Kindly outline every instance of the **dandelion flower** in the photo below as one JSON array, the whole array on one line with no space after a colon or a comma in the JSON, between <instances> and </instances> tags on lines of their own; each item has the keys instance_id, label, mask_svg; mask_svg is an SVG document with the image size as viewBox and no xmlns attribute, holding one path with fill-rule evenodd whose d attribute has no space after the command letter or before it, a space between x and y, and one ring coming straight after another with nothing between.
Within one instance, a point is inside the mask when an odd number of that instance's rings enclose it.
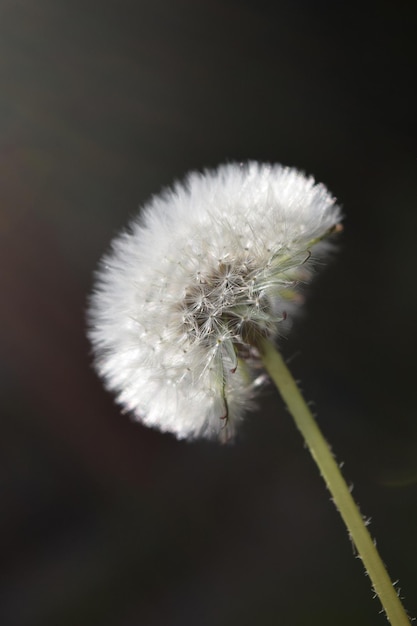
<instances>
[{"instance_id":1,"label":"dandelion flower","mask_svg":"<svg viewBox=\"0 0 417 626\"><path fill-rule=\"evenodd\" d=\"M411 626L408 617L331 450L315 421L284 361L272 344L280 334L287 311L293 313L297 303L298 284L311 276L312 262L325 256L327 246L326 237L339 228L340 210L326 188L294 169L251 162L220 166L217 170L191 173L185 180L152 199L130 226L113 241L112 249L102 260L89 310L89 334L94 348L96 368L121 405L143 423L172 433L181 439L203 437L230 440L246 410L252 406L260 368L264 368L275 383L320 471L388 618L392 626Z\"/></svg>"},{"instance_id":2,"label":"dandelion flower","mask_svg":"<svg viewBox=\"0 0 417 626\"><path fill-rule=\"evenodd\" d=\"M96 369L122 406L144 424L175 434L179 439L200 437L230 439L246 411L252 407L261 365L256 347L259 338L275 339L280 333L281 323L297 304L298 285L309 278L314 261L322 257L328 245L323 239L336 229L341 218L340 209L325 187L292 168L250 162L246 164L229 164L202 173L192 172L184 181L152 198L124 232L115 238L98 271L89 311L89 334L94 348Z\"/></svg>"}]
</instances>

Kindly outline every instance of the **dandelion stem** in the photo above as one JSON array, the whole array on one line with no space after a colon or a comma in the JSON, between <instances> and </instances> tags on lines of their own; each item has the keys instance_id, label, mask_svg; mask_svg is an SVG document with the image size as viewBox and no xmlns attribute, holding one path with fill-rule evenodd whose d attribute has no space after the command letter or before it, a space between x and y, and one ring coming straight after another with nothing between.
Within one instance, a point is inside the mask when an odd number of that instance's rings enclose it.
<instances>
[{"instance_id":1,"label":"dandelion stem","mask_svg":"<svg viewBox=\"0 0 417 626\"><path fill-rule=\"evenodd\" d=\"M353 498L328 445L311 413L282 357L268 340L263 340L260 347L264 365L277 387L304 438L312 456L317 465L336 506L347 528L349 534L356 547L358 553L370 578L375 592L379 598L384 609L387 617L392 626L410 626L410 622L371 537L360 512Z\"/></svg>"}]
</instances>

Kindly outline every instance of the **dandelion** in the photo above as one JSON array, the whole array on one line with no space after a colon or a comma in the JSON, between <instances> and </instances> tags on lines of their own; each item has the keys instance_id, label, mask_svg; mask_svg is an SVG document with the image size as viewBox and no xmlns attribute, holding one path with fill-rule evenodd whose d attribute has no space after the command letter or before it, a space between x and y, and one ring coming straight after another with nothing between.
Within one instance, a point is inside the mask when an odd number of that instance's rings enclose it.
<instances>
[{"instance_id":1,"label":"dandelion","mask_svg":"<svg viewBox=\"0 0 417 626\"><path fill-rule=\"evenodd\" d=\"M282 332L287 314L293 314L299 301L299 287L311 277L314 263L327 253L329 235L340 229L341 212L334 199L324 186L294 169L251 162L243 165L229 164L212 171L191 174L181 183L153 198L129 227L113 241L112 250L102 261L89 309L89 334L94 348L96 369L121 405L143 423L173 433L180 439L201 437L231 439L246 410L250 409L264 368L276 384L321 473L392 626L409 626L409 620L335 459L274 343Z\"/></svg>"},{"instance_id":2,"label":"dandelion","mask_svg":"<svg viewBox=\"0 0 417 626\"><path fill-rule=\"evenodd\" d=\"M91 338L96 354L96 366L108 389L116 393L117 401L143 423L173 433L179 438L232 438L246 410L253 408L253 400L259 381L260 360L257 345L261 337L276 338L284 320L296 307L299 284L308 280L314 262L325 253L327 246L323 238L334 230L340 220L340 210L326 188L294 169L251 162L247 164L229 164L212 171L190 174L185 181L153 198L127 230L114 240L111 251L102 262L90 308Z\"/></svg>"}]
</instances>

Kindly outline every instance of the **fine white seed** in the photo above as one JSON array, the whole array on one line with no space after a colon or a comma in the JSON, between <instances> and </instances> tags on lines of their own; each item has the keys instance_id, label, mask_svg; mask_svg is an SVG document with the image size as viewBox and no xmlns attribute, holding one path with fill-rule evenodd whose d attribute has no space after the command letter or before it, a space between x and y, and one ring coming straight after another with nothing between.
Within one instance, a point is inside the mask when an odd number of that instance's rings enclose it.
<instances>
[{"instance_id":1,"label":"fine white seed","mask_svg":"<svg viewBox=\"0 0 417 626\"><path fill-rule=\"evenodd\" d=\"M262 378L256 344L259 337L277 338L287 313L292 313L299 302L298 284L308 279L315 260L322 258L330 245L323 239L336 228L341 218L340 208L325 187L292 168L251 162L244 164L226 164L215 170L190 173L185 180L151 199L125 231L114 239L111 250L101 262L89 308L89 333L95 356L95 365L107 388L116 394L117 401L143 423L175 434L179 438L232 438L245 412L253 406L253 398Z\"/></svg>"}]
</instances>

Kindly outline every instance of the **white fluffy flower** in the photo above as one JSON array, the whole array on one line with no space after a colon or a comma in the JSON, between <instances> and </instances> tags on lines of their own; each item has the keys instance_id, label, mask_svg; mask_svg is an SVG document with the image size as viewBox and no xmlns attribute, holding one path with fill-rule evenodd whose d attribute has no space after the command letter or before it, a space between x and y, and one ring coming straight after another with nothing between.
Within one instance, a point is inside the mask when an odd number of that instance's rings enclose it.
<instances>
[{"instance_id":1,"label":"white fluffy flower","mask_svg":"<svg viewBox=\"0 0 417 626\"><path fill-rule=\"evenodd\" d=\"M243 414L251 405L260 363L256 347L259 337L276 338L281 322L294 305L297 283L310 275L305 268L315 259L323 255L326 245L322 239L336 228L340 220L340 211L327 189L294 169L251 162L243 165L231 164L220 166L217 170L191 173L185 181L153 198L126 230L113 241L112 251L102 260L89 310L90 334L96 358L96 367L109 389L116 393L117 401L144 423L175 434L179 438L211 437L231 438Z\"/></svg>"}]
</instances>

